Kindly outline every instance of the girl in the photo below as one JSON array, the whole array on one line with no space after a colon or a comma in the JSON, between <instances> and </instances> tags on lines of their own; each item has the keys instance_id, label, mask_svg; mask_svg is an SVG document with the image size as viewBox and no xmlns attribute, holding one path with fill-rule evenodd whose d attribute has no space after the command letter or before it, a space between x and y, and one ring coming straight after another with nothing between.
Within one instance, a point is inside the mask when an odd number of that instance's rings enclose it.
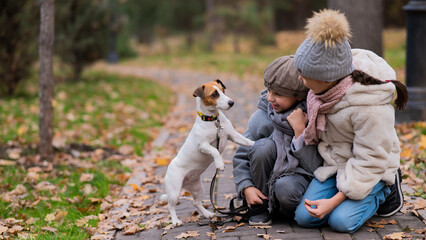
<instances>
[{"instance_id":1,"label":"girl","mask_svg":"<svg viewBox=\"0 0 426 240\"><path fill-rule=\"evenodd\" d=\"M370 51L362 50L354 50L354 58L348 41L350 36L349 25L344 15L335 10L322 10L308 20L307 29L308 38L300 45L295 55L295 65L300 73L299 79L310 89L307 100L309 123L303 133L305 144L318 144L318 151L324 159L324 164L314 172L315 178L310 184L301 203L296 209L295 218L299 225L306 227L316 227L327 223L336 231L353 233L362 226L365 221L372 217L390 192L389 185L394 185L400 159L400 150L398 138L394 129L394 109L391 104L396 87L398 97L395 102L397 109L403 109L408 99L408 94L404 85L395 80L395 72L384 60Z\"/></svg>"}]
</instances>

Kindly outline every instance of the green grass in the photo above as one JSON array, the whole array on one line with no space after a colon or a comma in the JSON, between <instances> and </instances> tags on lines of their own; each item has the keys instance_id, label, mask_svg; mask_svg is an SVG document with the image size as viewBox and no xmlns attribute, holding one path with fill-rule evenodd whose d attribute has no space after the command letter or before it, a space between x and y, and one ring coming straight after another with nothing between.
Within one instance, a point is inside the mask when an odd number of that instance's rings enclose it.
<instances>
[{"instance_id":1,"label":"green grass","mask_svg":"<svg viewBox=\"0 0 426 240\"><path fill-rule=\"evenodd\" d=\"M69 164L65 153L60 148L55 157L55 167L51 171L41 172L36 175L40 178L33 181L28 180L28 168L19 164L11 166L0 164L0 222L11 218L24 221L16 224L25 227L23 231L9 237L18 238L20 233L30 234L34 239L90 239L90 234L83 227L75 225L77 221L87 216L93 215L97 216L100 212L100 202L91 202L90 198L101 199L117 193L126 182L131 170L116 160L106 158L96 159L93 154L83 154L77 158L88 166L78 167ZM136 155L140 155L145 144L154 137L155 131L162 125L164 117L170 108L173 94L167 87L145 79L88 71L83 76L81 81L74 83L59 83L55 85L54 112L54 136L66 138L66 144L74 143L90 145L94 148L110 148L117 149L121 146L128 145L134 147ZM9 155L4 150L8 142L22 150L20 156L30 161L37 153L39 109L38 88L35 77L19 89L16 97L0 99L0 120L3 124L0 133L1 142L0 147L0 159L8 159ZM10 202L3 198L18 186L25 186L25 192ZM56 186L56 190L38 191L34 187L44 180ZM50 221L45 217L51 214L57 216L59 212L65 213L63 219ZM88 182L80 182L82 173L93 174L93 179ZM86 227L96 227L98 220L90 219ZM52 227L59 231L54 233L41 229L45 227ZM29 218L34 221L28 223Z\"/></svg>"},{"instance_id":2,"label":"green grass","mask_svg":"<svg viewBox=\"0 0 426 240\"><path fill-rule=\"evenodd\" d=\"M30 233L37 234L34 239L87 239L91 236L80 227L75 224L77 220L81 219L85 216L99 214L99 203L91 203L90 198L105 198L109 193L109 188L112 184L123 185L124 183L106 176L104 172L111 171L116 172L119 170L115 164L111 164L109 168L105 168L103 161L99 161L93 169L80 169L64 165L58 166L43 179L38 182L47 181L58 187L57 191L36 191L33 184L24 180L27 172L24 168L13 166L4 166L0 167L1 181L0 180L1 187L9 191L15 189L18 184L23 184L28 191L20 201L11 203L0 201L0 219L13 218L26 221L31 218L35 219L35 223L24 224L24 226L30 228ZM66 213L65 217L60 220L47 221L46 216L50 214L58 215L58 211ZM93 181L85 182L80 182L80 177L82 173L90 173L94 175ZM50 233L42 230L46 225L58 229L58 233ZM86 184L89 184L94 189L90 194L85 194L83 190ZM94 228L96 226L97 220L91 220L87 223ZM30 205L41 198L41 200L35 207ZM126 170L121 167L121 172Z\"/></svg>"},{"instance_id":3,"label":"green grass","mask_svg":"<svg viewBox=\"0 0 426 240\"><path fill-rule=\"evenodd\" d=\"M170 104L172 94L168 88L143 79L131 77L125 77L97 72L87 72L81 81L74 83L57 84L55 88L54 111L54 133L58 136L66 137L67 143L77 142L97 146L116 148L122 145L132 145L139 155L145 143L151 139L151 132L156 128L162 125L162 117L166 114ZM33 82L26 95L22 94L15 98L0 99L0 121L4 123L0 133L0 137L4 143L11 141L23 144L37 142L38 136L39 106L37 92L31 89L37 88Z\"/></svg>"}]
</instances>

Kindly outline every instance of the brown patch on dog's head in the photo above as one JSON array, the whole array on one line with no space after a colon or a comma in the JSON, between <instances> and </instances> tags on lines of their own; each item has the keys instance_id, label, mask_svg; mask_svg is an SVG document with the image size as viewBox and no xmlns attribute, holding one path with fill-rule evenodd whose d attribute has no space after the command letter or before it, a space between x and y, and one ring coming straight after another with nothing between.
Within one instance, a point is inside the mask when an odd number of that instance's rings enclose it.
<instances>
[{"instance_id":1,"label":"brown patch on dog's head","mask_svg":"<svg viewBox=\"0 0 426 240\"><path fill-rule=\"evenodd\" d=\"M224 94L224 89L226 89L225 85L221 82L222 81L218 79L204 84L198 88L194 90L193 95L195 97L200 97L202 100L204 105L208 106L215 105L217 100L220 96L219 92L218 91L214 86L218 87Z\"/></svg>"}]
</instances>

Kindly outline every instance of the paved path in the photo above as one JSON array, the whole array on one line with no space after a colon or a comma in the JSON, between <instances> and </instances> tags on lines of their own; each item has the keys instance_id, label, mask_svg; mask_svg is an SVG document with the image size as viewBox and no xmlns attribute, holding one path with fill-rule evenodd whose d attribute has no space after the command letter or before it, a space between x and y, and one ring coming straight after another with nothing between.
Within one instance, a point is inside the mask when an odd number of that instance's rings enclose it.
<instances>
[{"instance_id":1,"label":"paved path","mask_svg":"<svg viewBox=\"0 0 426 240\"><path fill-rule=\"evenodd\" d=\"M202 217L196 222L191 222L190 214L195 211L189 197L182 197L177 208L177 213L180 218L187 222L182 226L170 229L153 227L130 235L124 235L125 229L109 231L109 238L119 240L145 239L156 240L175 239L183 233L198 235L186 239L227 239L231 240L246 239L361 239L382 239L385 235L401 231L408 228L415 229L425 228L423 221L410 212L405 214L399 213L392 217L383 219L374 216L372 220L377 222L393 219L397 221L392 224L384 225L384 228L373 228L365 225L354 234L342 234L331 231L329 227L307 229L297 226L292 220L275 219L270 228L252 228L246 223L240 226L237 222L226 223L222 228L216 229L209 225L204 225L207 221ZM254 113L262 83L260 79L258 85L249 84L231 76L210 76L192 72L158 69L149 69L119 66L107 66L108 70L125 74L130 74L148 78L167 85L177 93L176 105L170 115L176 120L166 123L144 157L150 159L165 157L171 158L183 143L184 138L189 132L195 117L195 102L191 92L202 83L219 78L227 85L226 93L237 102L234 107L225 113L239 132L244 132L247 126L247 120L253 111ZM116 225L124 224L126 218L143 223L145 227L153 222L169 222L166 206L160 206L158 199L165 188L159 179L161 186L150 193L146 191L135 191L130 185L148 188L156 186L146 180L155 176L164 176L167 166L145 164L134 168L133 175L128 182L128 186L124 188L121 198L128 199L127 203L112 209L109 213L117 217L109 219ZM231 160L236 147L234 143L228 142L229 144L222 155L225 161L225 172L219 177L217 200L219 206L227 206L229 194L235 195L235 188L232 177L232 167ZM209 205L208 189L215 170L212 164L202 176L204 188L204 197L206 205ZM139 215L134 212L144 204L150 207L151 214ZM415 239L423 239L423 235L411 231L411 237ZM405 191L412 191L408 186L404 185ZM197 220L198 216L191 219ZM147 199L148 194L151 198Z\"/></svg>"}]
</instances>

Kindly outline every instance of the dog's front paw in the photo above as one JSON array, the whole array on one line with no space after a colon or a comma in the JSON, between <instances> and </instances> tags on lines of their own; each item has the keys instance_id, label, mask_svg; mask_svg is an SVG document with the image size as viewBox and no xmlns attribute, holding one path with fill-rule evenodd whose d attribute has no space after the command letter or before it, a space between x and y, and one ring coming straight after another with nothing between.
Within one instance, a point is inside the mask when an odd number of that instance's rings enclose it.
<instances>
[{"instance_id":1,"label":"dog's front paw","mask_svg":"<svg viewBox=\"0 0 426 240\"><path fill-rule=\"evenodd\" d=\"M224 168L225 166L223 161L222 161L218 163L216 163L216 168L220 171L224 171Z\"/></svg>"},{"instance_id":2,"label":"dog's front paw","mask_svg":"<svg viewBox=\"0 0 426 240\"><path fill-rule=\"evenodd\" d=\"M247 139L248 141L247 147L248 145L248 147L252 147L253 146L255 142L251 140Z\"/></svg>"}]
</instances>

